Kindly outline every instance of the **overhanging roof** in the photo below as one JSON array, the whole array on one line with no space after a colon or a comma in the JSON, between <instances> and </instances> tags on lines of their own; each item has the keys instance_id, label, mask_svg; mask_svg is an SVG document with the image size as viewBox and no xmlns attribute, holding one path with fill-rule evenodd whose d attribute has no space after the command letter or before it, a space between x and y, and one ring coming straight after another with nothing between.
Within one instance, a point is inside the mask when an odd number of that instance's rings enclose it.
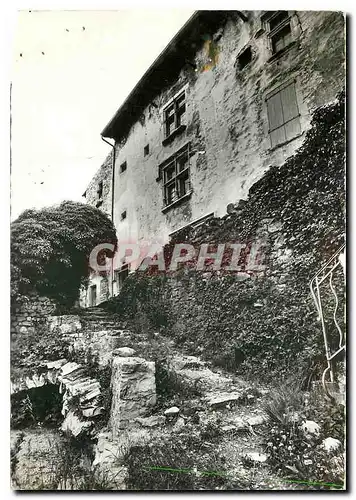
<instances>
[{"instance_id":1,"label":"overhanging roof","mask_svg":"<svg viewBox=\"0 0 356 500\"><path fill-rule=\"evenodd\" d=\"M164 88L168 86L177 78L182 67L189 61L193 59L198 48L204 41L204 35L208 34L212 35L231 11L196 11L184 25L149 68L134 88L108 124L106 126L101 133L101 136L118 140L127 135L131 127L141 114L150 101Z\"/></svg>"}]
</instances>

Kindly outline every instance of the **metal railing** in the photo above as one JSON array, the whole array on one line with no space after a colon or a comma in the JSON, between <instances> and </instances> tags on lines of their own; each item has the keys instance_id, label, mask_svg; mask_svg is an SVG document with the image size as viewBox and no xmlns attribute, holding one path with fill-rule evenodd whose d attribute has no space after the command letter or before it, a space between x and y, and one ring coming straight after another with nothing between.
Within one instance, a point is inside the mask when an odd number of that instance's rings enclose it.
<instances>
[{"instance_id":1,"label":"metal railing","mask_svg":"<svg viewBox=\"0 0 356 500\"><path fill-rule=\"evenodd\" d=\"M316 306L323 333L325 353L327 362L327 366L322 375L322 384L325 392L330 399L335 399L330 393L326 379L328 373L332 385L335 381L335 373L334 362L337 356L344 351L346 351L346 341L344 329L340 326L340 322L337 317L337 313L339 308L340 302L334 283L335 272L338 268L343 267L342 257L344 257L345 243L327 262L316 274L312 279L310 283L310 290ZM331 292L334 304L332 317L333 323L333 328L328 327L325 317L325 312L322 301L323 296L325 300L325 294L322 294L321 285L326 285ZM339 338L335 338L336 331Z\"/></svg>"}]
</instances>

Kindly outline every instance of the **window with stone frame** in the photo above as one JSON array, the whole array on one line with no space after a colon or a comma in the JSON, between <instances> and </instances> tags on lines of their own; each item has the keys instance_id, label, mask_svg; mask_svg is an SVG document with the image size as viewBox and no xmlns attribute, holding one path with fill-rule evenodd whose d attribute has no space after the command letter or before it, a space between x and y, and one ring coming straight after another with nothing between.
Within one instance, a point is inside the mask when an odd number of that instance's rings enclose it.
<instances>
[{"instance_id":1,"label":"window with stone frame","mask_svg":"<svg viewBox=\"0 0 356 500\"><path fill-rule=\"evenodd\" d=\"M290 140L299 135L301 131L300 116L297 100L295 85L295 80L283 86L281 86L266 96L267 109L269 124L269 134L271 142L271 147L273 147Z\"/></svg>"},{"instance_id":2,"label":"window with stone frame","mask_svg":"<svg viewBox=\"0 0 356 500\"><path fill-rule=\"evenodd\" d=\"M292 43L293 39L289 11L272 11L267 13L263 17L263 21L270 40L272 52L274 55L282 51Z\"/></svg>"},{"instance_id":3,"label":"window with stone frame","mask_svg":"<svg viewBox=\"0 0 356 500\"><path fill-rule=\"evenodd\" d=\"M161 173L161 177L163 181L163 198L164 208L174 203L191 192L189 150L189 144L182 149L168 160L160 167Z\"/></svg>"},{"instance_id":4,"label":"window with stone frame","mask_svg":"<svg viewBox=\"0 0 356 500\"><path fill-rule=\"evenodd\" d=\"M163 112L164 116L164 128L165 138L169 137L172 133L182 125L182 117L186 111L185 94L185 90L176 97L173 100L168 106L164 108Z\"/></svg>"}]
</instances>

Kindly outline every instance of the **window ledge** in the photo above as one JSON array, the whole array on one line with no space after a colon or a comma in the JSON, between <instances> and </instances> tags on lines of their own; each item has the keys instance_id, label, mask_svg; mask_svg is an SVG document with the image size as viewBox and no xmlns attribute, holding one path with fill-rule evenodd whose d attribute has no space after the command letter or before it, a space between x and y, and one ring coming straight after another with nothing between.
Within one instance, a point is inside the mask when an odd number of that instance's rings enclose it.
<instances>
[{"instance_id":1,"label":"window ledge","mask_svg":"<svg viewBox=\"0 0 356 500\"><path fill-rule=\"evenodd\" d=\"M165 213L175 206L178 205L184 201L188 200L191 196L193 191L191 190L183 196L176 200L170 204L162 208L162 213Z\"/></svg>"},{"instance_id":2,"label":"window ledge","mask_svg":"<svg viewBox=\"0 0 356 500\"><path fill-rule=\"evenodd\" d=\"M170 143L176 136L180 134L186 129L186 125L180 125L179 127L174 130L171 134L162 141L162 145L164 146Z\"/></svg>"},{"instance_id":3,"label":"window ledge","mask_svg":"<svg viewBox=\"0 0 356 500\"><path fill-rule=\"evenodd\" d=\"M267 63L271 63L280 58L281 57L293 47L297 45L297 43L296 41L292 41L290 44L279 51L271 56L267 61Z\"/></svg>"},{"instance_id":4,"label":"window ledge","mask_svg":"<svg viewBox=\"0 0 356 500\"><path fill-rule=\"evenodd\" d=\"M304 135L304 131L294 137L277 145L270 148L266 151L266 153L270 153L284 146L301 137Z\"/></svg>"}]
</instances>

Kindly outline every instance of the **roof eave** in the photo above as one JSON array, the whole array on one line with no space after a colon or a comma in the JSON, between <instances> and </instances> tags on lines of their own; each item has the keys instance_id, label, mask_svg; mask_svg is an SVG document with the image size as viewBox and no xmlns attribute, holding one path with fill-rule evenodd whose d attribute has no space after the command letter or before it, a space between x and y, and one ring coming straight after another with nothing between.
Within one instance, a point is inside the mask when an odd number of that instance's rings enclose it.
<instances>
[{"instance_id":1,"label":"roof eave","mask_svg":"<svg viewBox=\"0 0 356 500\"><path fill-rule=\"evenodd\" d=\"M182 27L176 34L147 70L133 89L123 103L109 122L101 132L101 136L108 138L115 139L115 135L113 127L123 108L126 107L131 98L136 94L153 71L157 65L159 65L168 54L171 50L174 44L181 36L190 24L199 16L201 11L195 11L194 13L186 22Z\"/></svg>"}]
</instances>

